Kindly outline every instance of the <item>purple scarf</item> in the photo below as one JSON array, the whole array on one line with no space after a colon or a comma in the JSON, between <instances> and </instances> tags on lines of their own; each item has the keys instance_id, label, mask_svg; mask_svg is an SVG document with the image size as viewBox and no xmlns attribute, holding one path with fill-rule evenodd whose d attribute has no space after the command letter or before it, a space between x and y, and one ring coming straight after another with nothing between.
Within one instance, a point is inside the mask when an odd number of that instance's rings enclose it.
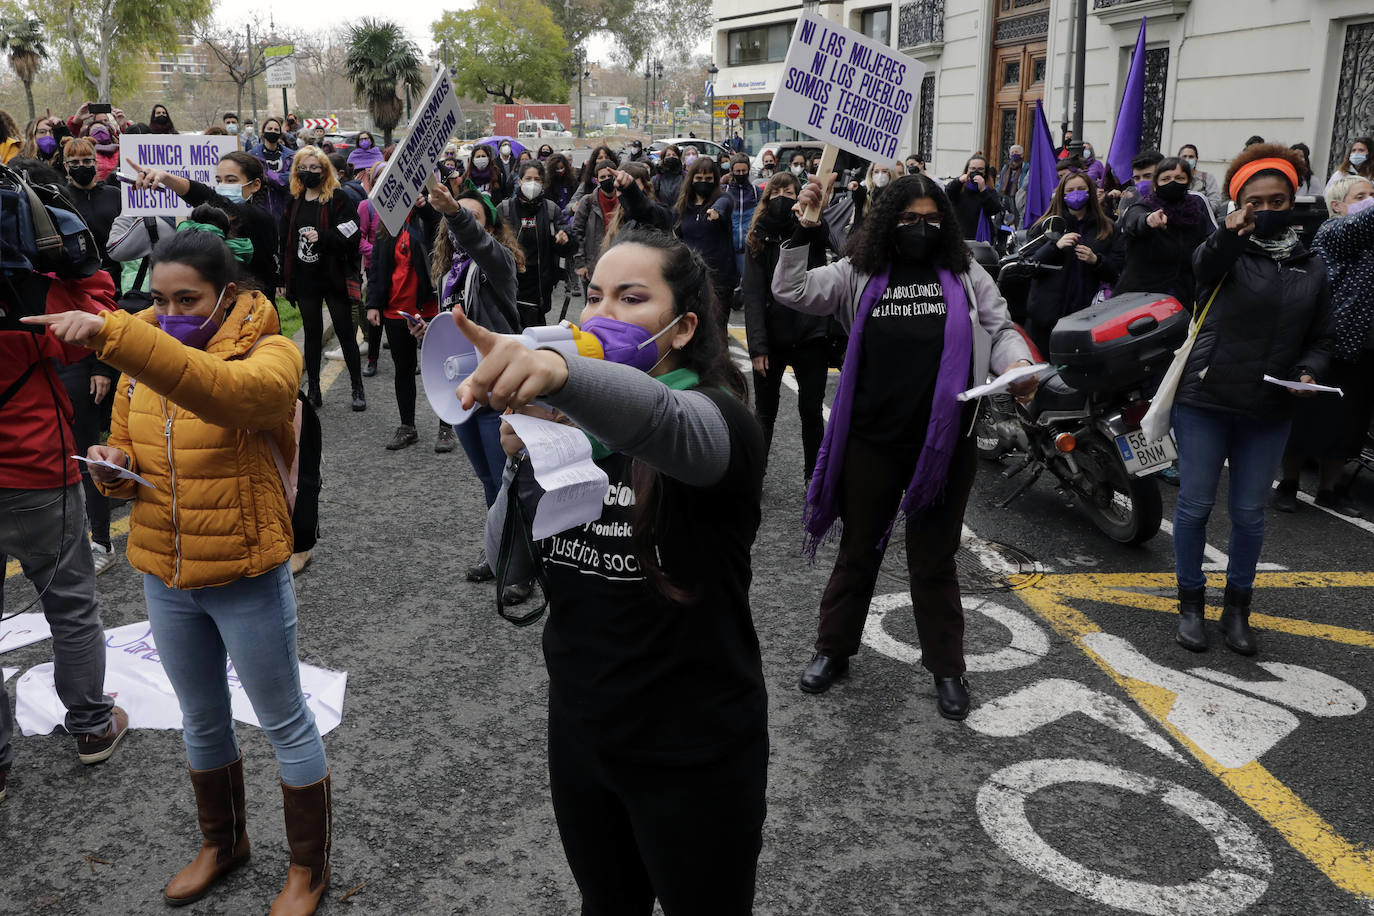
<instances>
[{"instance_id":1,"label":"purple scarf","mask_svg":"<svg viewBox=\"0 0 1374 916\"><path fill-rule=\"evenodd\" d=\"M973 342L968 300L962 282L945 268L937 269L947 309L943 347L926 436L913 476L898 510L879 544L884 547L899 518L911 518L929 506L942 494L959 431L961 409L956 397L968 386ZM814 562L816 549L823 543L838 517L842 475L867 317L888 287L889 269L872 275L861 296L851 328L845 358L832 409L809 488L804 513L804 553Z\"/></svg>"}]
</instances>

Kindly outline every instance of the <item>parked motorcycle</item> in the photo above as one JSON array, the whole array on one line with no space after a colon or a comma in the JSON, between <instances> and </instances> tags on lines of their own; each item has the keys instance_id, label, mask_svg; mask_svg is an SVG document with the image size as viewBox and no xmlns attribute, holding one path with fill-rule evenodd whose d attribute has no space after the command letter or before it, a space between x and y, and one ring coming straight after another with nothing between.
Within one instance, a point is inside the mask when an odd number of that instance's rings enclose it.
<instances>
[{"instance_id":1,"label":"parked motorcycle","mask_svg":"<svg viewBox=\"0 0 1374 916\"><path fill-rule=\"evenodd\" d=\"M1139 425L1149 406L1148 389L1153 387L1186 335L1189 315L1173 297L1160 294L1128 294L1114 297L1062 318L1051 332L1049 357L1056 369L1042 380L1034 400L1023 406L1006 394L983 399L975 427L976 444L981 458L1013 461L1002 476L1027 475L1021 485L998 506L1005 507L1033 486L1047 470L1056 478L1058 491L1071 495L1096 526L1113 540L1125 544L1143 544L1160 529L1162 500L1155 473L1170 466L1178 455L1171 437L1148 442ZM1017 252L1004 260L998 283L1010 270L1023 278L1027 270L1042 269Z\"/></svg>"}]
</instances>

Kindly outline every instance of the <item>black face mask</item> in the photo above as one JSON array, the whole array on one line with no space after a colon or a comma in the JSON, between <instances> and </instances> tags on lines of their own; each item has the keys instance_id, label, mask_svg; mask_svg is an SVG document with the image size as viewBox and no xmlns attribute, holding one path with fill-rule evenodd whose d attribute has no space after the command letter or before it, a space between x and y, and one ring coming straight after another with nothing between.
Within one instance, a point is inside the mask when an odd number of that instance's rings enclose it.
<instances>
[{"instance_id":1,"label":"black face mask","mask_svg":"<svg viewBox=\"0 0 1374 916\"><path fill-rule=\"evenodd\" d=\"M67 171L69 176L75 184L83 186L88 184L95 179L97 170L95 166L70 166Z\"/></svg>"},{"instance_id":2,"label":"black face mask","mask_svg":"<svg viewBox=\"0 0 1374 916\"><path fill-rule=\"evenodd\" d=\"M281 134L275 131L270 131L262 133L262 138L266 143L275 144L281 139Z\"/></svg>"},{"instance_id":3,"label":"black face mask","mask_svg":"<svg viewBox=\"0 0 1374 916\"><path fill-rule=\"evenodd\" d=\"M921 222L897 226L894 236L894 245L897 257L907 261L918 262L928 261L938 245L940 230Z\"/></svg>"},{"instance_id":4,"label":"black face mask","mask_svg":"<svg viewBox=\"0 0 1374 916\"><path fill-rule=\"evenodd\" d=\"M1262 238L1272 238L1282 234L1292 223L1292 210L1266 210L1254 212L1255 223L1254 234Z\"/></svg>"},{"instance_id":5,"label":"black face mask","mask_svg":"<svg viewBox=\"0 0 1374 916\"><path fill-rule=\"evenodd\" d=\"M602 192L609 195L614 191L615 185L615 180L612 178L601 179L598 184Z\"/></svg>"},{"instance_id":6,"label":"black face mask","mask_svg":"<svg viewBox=\"0 0 1374 916\"><path fill-rule=\"evenodd\" d=\"M319 172L299 171L298 177L302 186L308 189L318 188L321 184L323 180L323 174Z\"/></svg>"},{"instance_id":7,"label":"black face mask","mask_svg":"<svg viewBox=\"0 0 1374 916\"><path fill-rule=\"evenodd\" d=\"M766 203L765 215L772 221L779 224L788 223L795 219L793 208L796 202L790 198L778 196L771 199Z\"/></svg>"},{"instance_id":8,"label":"black face mask","mask_svg":"<svg viewBox=\"0 0 1374 916\"><path fill-rule=\"evenodd\" d=\"M731 174L731 180L738 186L744 186L748 184L749 178L747 174L742 175L738 174Z\"/></svg>"},{"instance_id":9,"label":"black face mask","mask_svg":"<svg viewBox=\"0 0 1374 916\"><path fill-rule=\"evenodd\" d=\"M1187 184L1171 181L1156 186L1155 195L1161 201L1172 204L1182 201L1188 192Z\"/></svg>"},{"instance_id":10,"label":"black face mask","mask_svg":"<svg viewBox=\"0 0 1374 916\"><path fill-rule=\"evenodd\" d=\"M716 186L715 182L707 181L693 181L693 190L696 195L703 198L709 195Z\"/></svg>"},{"instance_id":11,"label":"black face mask","mask_svg":"<svg viewBox=\"0 0 1374 916\"><path fill-rule=\"evenodd\" d=\"M152 123L160 125L165 125L170 123L170 116L163 114L165 115L158 115L152 119Z\"/></svg>"},{"instance_id":12,"label":"black face mask","mask_svg":"<svg viewBox=\"0 0 1374 916\"><path fill-rule=\"evenodd\" d=\"M667 174L677 174L681 172L682 167L681 160L676 157L668 157L663 159L660 165L660 170Z\"/></svg>"}]
</instances>

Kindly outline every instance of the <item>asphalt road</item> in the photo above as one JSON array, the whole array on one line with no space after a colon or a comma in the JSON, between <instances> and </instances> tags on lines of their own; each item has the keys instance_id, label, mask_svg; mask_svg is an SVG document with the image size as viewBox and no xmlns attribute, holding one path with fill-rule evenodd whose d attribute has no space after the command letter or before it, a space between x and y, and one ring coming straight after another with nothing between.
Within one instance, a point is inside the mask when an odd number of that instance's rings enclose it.
<instances>
[{"instance_id":1,"label":"asphalt road","mask_svg":"<svg viewBox=\"0 0 1374 916\"><path fill-rule=\"evenodd\" d=\"M803 695L795 686L814 639L816 606L834 550L810 567L798 557L802 485L795 396L785 394L766 485L763 529L754 550L753 607L770 695L770 801L755 909L760 914L1227 914L1353 914L1374 912L1374 826L1369 791L1374 730L1364 699L1374 687L1371 548L1374 531L1308 507L1271 521L1262 581L1254 602L1263 650L1248 660L1220 648L1192 656L1171 641L1171 540L1164 532L1139 549L1113 545L1044 481L1006 510L993 505L1016 484L983 465L967 518L971 536L960 558L970 611L967 645L975 713L963 724L938 717L930 680L914 661L915 637L900 550L889 552L865 643L848 678L823 697ZM324 913L562 915L579 909L548 801L544 743L546 687L537 626L517 630L495 616L492 588L461 579L478 546L482 494L462 452L433 454L434 417L421 401L421 444L397 453L382 450L397 421L386 354L362 415L348 412L346 384L326 391L323 539L298 585L301 659L349 674L342 725L325 738L335 785L334 877ZM163 912L160 889L199 844L179 733L140 729L106 765L82 768L67 736L18 737L9 797L0 807L0 914L138 914ZM186 913L263 913L285 878L286 858L275 762L261 730L241 724L254 859ZM122 560L98 581L107 628L146 619L139 576ZM26 669L51 658L46 642L0 655L4 665ZM1215 557L1227 546L1224 510L1209 529ZM8 600L28 602L28 587L11 579ZM1177 491L1163 488L1167 514Z\"/></svg>"}]
</instances>

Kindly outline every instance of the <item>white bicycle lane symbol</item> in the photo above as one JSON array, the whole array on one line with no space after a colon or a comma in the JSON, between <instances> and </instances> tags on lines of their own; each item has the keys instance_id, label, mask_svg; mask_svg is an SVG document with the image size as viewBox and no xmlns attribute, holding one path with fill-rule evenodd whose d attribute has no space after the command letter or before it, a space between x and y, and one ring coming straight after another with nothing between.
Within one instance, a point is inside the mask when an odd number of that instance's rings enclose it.
<instances>
[{"instance_id":1,"label":"white bicycle lane symbol","mask_svg":"<svg viewBox=\"0 0 1374 916\"><path fill-rule=\"evenodd\" d=\"M1090 900L1126 911L1163 916L1221 916L1243 912L1265 894L1273 868L1267 849L1251 828L1216 802L1170 780L1084 759L1046 758L1013 763L991 775L977 793L976 808L983 829L1006 854L1044 879ZM1083 642L1122 675L1173 693L1176 697L1166 721L1223 766L1240 767L1253 762L1301 726L1296 712L1319 717L1352 716L1366 708L1365 696L1350 684L1311 668L1275 662L1256 663L1271 679L1249 682L1201 666L1181 672L1153 661L1125 639L1102 632L1085 634ZM1027 802L1040 790L1068 783L1094 783L1156 800L1195 821L1215 842L1223 866L1191 882L1169 885L1134 880L1092 868L1063 855L1037 831L1027 814ZM1018 737L1078 713L1182 765L1195 765L1123 701L1071 679L1047 678L978 706L964 724L988 737ZM975 595L962 599L966 612L982 615L1010 632L1009 645L965 657L969 673L993 673L1032 666L1047 657L1051 644L1043 627L1028 614ZM909 593L876 596L870 607L862 642L882 654L914 666L920 663L920 649L893 637L883 626L888 612L912 606Z\"/></svg>"}]
</instances>

